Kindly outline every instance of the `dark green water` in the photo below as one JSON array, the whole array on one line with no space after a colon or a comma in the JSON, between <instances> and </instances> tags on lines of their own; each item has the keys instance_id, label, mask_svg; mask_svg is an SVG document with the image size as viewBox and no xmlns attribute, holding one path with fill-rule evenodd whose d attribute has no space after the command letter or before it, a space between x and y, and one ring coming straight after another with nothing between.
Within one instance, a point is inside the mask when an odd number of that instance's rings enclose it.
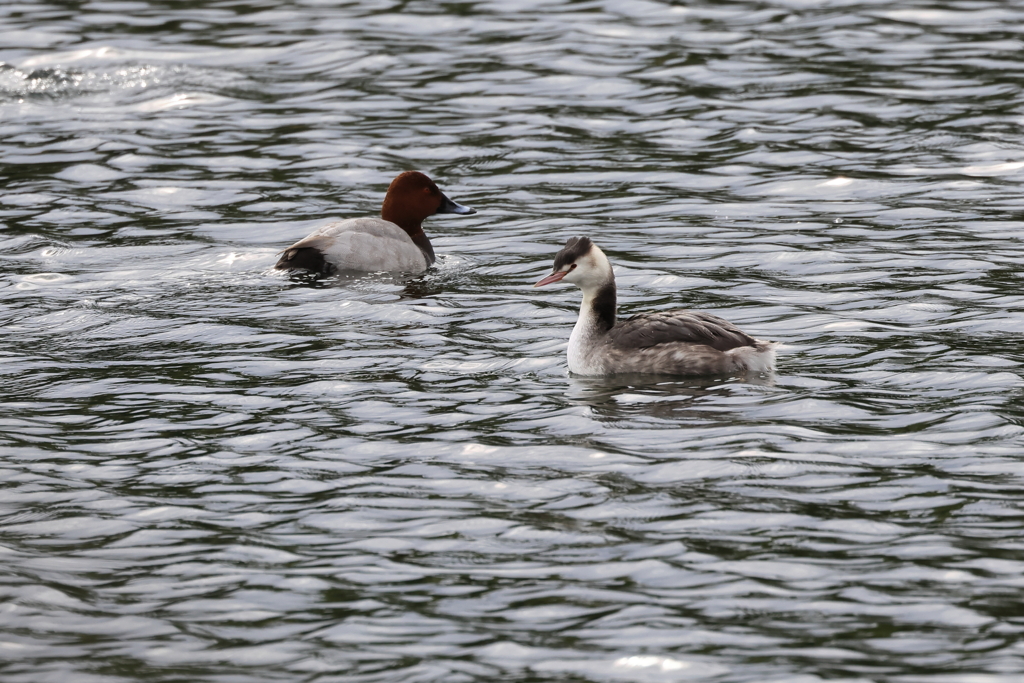
<instances>
[{"instance_id":1,"label":"dark green water","mask_svg":"<svg viewBox=\"0 0 1024 683\"><path fill-rule=\"evenodd\" d=\"M0 4L0 650L3 683L521 682L1016 683L1024 676L1024 444L1021 376L1024 141L1024 4L992 2L534 2L431 3L213 2L29 2ZM681 306L712 311L783 345L777 376L755 383L732 380L582 380L566 376L565 346L581 296L574 288L531 289L572 234L590 234L616 264L622 313ZM329 218L375 214L391 177L414 167L479 214L428 221L439 266L419 278L371 276L308 282L271 271L277 252Z\"/></svg>"}]
</instances>

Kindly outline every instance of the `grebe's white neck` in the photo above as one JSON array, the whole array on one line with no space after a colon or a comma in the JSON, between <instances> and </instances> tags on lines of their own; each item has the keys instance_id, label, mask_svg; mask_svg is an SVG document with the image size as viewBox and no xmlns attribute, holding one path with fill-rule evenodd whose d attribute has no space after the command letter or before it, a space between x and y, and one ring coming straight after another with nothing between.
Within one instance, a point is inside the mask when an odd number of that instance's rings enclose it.
<instances>
[{"instance_id":1,"label":"grebe's white neck","mask_svg":"<svg viewBox=\"0 0 1024 683\"><path fill-rule=\"evenodd\" d=\"M602 374L604 370L599 358L592 352L606 337L614 325L616 316L616 295L614 281L596 291L584 289L584 297L580 309L579 316L570 336L567 350L568 364L571 372L585 375Z\"/></svg>"}]
</instances>

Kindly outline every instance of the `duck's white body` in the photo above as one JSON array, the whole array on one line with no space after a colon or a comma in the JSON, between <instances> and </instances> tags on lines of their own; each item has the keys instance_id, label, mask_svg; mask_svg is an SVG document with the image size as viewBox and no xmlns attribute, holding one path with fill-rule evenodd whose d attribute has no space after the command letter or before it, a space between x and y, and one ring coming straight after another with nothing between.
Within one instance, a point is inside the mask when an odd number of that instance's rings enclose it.
<instances>
[{"instance_id":1,"label":"duck's white body","mask_svg":"<svg viewBox=\"0 0 1024 683\"><path fill-rule=\"evenodd\" d=\"M616 292L612 268L603 252L587 238L572 238L556 257L554 273L536 284L541 285L563 280L577 284L585 293L579 317L570 337L567 353L569 370L574 374L594 376L629 373L687 375L714 375L773 372L775 365L775 344L755 339L727 321L707 313L679 310L640 314L620 322L616 320Z\"/></svg>"},{"instance_id":2,"label":"duck's white body","mask_svg":"<svg viewBox=\"0 0 1024 683\"><path fill-rule=\"evenodd\" d=\"M408 233L396 224L381 218L364 217L336 221L320 228L287 249L285 254L296 249L313 248L319 252L332 272L348 270L373 272L382 271L420 273L433 263L433 253L427 253L413 242Z\"/></svg>"}]
</instances>

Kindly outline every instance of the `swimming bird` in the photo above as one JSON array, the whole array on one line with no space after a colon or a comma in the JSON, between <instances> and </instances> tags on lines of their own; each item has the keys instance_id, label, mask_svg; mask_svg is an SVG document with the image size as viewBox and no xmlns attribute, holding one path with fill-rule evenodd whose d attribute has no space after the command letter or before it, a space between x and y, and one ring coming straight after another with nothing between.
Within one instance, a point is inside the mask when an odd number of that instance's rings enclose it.
<instances>
[{"instance_id":1,"label":"swimming bird","mask_svg":"<svg viewBox=\"0 0 1024 683\"><path fill-rule=\"evenodd\" d=\"M346 219L323 226L284 250L275 267L280 270L304 270L326 274L344 270L372 272L381 271L421 273L435 262L433 248L422 227L423 219L441 213L468 215L476 213L474 209L458 204L447 197L428 176L416 170L400 173L391 183L382 205L380 218L369 217Z\"/></svg>"},{"instance_id":2,"label":"swimming bird","mask_svg":"<svg viewBox=\"0 0 1024 683\"><path fill-rule=\"evenodd\" d=\"M774 370L776 343L758 340L743 332L736 326L716 316L696 311L674 310L640 314L617 322L616 287L612 266L604 253L586 236L570 238L554 258L553 272L536 283L535 287L563 281L575 284L584 292L578 320L571 333L567 353L569 370L574 374L595 376L622 373L652 373L678 375L721 375L752 372L767 373Z\"/></svg>"}]
</instances>

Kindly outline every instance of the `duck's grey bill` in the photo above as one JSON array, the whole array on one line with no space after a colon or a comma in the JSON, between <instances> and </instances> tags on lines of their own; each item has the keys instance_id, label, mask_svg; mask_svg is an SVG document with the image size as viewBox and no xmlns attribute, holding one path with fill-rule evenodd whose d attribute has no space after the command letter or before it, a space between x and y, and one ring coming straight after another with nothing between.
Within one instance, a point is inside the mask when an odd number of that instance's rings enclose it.
<instances>
[{"instance_id":1,"label":"duck's grey bill","mask_svg":"<svg viewBox=\"0 0 1024 683\"><path fill-rule=\"evenodd\" d=\"M442 194L442 202L440 207L437 212L440 214L444 213L465 215L475 214L476 210L466 206L457 203L453 201L446 196Z\"/></svg>"}]
</instances>

